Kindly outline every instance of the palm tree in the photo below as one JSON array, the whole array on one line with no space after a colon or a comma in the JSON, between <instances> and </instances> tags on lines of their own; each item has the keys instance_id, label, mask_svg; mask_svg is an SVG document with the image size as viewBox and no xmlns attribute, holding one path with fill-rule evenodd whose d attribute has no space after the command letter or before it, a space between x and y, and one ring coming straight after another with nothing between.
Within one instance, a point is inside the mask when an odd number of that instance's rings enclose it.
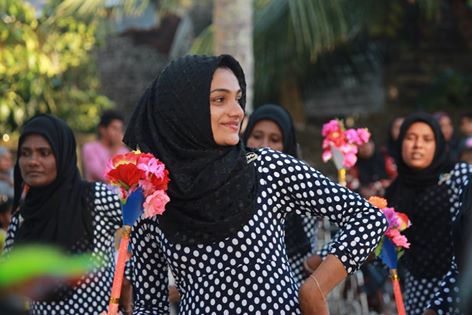
<instances>
[{"instance_id":1,"label":"palm tree","mask_svg":"<svg viewBox=\"0 0 472 315\"><path fill-rule=\"evenodd\" d=\"M253 29L252 23L253 7L251 1L245 0L214 0L213 17L214 40L213 49L215 55L226 53L233 55L241 64L246 76L247 86L246 96L247 100L246 111L250 113L252 110L253 86L253 75L254 61L252 33Z\"/></svg>"}]
</instances>

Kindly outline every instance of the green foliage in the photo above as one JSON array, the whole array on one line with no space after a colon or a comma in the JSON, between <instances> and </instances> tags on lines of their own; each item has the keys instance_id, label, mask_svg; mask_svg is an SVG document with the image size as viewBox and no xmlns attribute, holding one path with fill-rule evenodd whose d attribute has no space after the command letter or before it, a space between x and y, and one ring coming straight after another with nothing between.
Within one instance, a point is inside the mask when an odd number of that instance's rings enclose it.
<instances>
[{"instance_id":1,"label":"green foliage","mask_svg":"<svg viewBox=\"0 0 472 315\"><path fill-rule=\"evenodd\" d=\"M472 86L472 77L463 75L451 69L447 69L436 76L432 81L428 88L419 99L418 104L426 110L438 110L451 107L449 106L460 107L470 106L470 100L472 96L472 91L470 87Z\"/></svg>"},{"instance_id":2,"label":"green foliage","mask_svg":"<svg viewBox=\"0 0 472 315\"><path fill-rule=\"evenodd\" d=\"M98 119L98 115L101 110L112 105L109 100L98 92L99 83L94 66L94 61L90 54L92 49L97 43L97 28L99 21L92 19L79 19L72 16L55 16L57 6L52 5L44 9L42 15L38 16L34 8L22 0L0 0L0 131L14 131L28 118L39 112L47 112L55 114L69 122L74 129L84 131L92 130Z\"/></svg>"}]
</instances>

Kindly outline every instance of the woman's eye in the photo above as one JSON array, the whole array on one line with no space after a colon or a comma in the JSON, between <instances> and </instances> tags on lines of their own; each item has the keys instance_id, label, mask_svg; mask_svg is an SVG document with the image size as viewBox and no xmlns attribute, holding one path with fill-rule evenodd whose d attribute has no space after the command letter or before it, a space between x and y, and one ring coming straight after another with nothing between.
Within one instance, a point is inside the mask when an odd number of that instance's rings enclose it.
<instances>
[{"instance_id":1,"label":"woman's eye","mask_svg":"<svg viewBox=\"0 0 472 315\"><path fill-rule=\"evenodd\" d=\"M25 150L21 150L20 152L20 156L26 157L30 155L30 152Z\"/></svg>"},{"instance_id":2,"label":"woman's eye","mask_svg":"<svg viewBox=\"0 0 472 315\"><path fill-rule=\"evenodd\" d=\"M224 97L216 97L212 100L217 103L221 103L224 102Z\"/></svg>"},{"instance_id":3,"label":"woman's eye","mask_svg":"<svg viewBox=\"0 0 472 315\"><path fill-rule=\"evenodd\" d=\"M46 157L50 155L51 153L51 151L46 149L45 150L41 150L40 152L41 156Z\"/></svg>"}]
</instances>

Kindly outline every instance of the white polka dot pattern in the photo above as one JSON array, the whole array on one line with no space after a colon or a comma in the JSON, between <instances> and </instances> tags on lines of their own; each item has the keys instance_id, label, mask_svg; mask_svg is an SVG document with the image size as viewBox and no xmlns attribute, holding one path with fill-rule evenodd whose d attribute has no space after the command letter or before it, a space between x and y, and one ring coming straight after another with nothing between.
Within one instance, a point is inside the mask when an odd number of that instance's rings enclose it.
<instances>
[{"instance_id":1,"label":"white polka dot pattern","mask_svg":"<svg viewBox=\"0 0 472 315\"><path fill-rule=\"evenodd\" d=\"M287 212L294 211L314 216L327 216L341 227L342 231L339 241L332 246L331 252L341 260L348 272L353 272L359 267L376 245L386 229L387 221L379 210L371 206L358 195L334 183L302 162L275 151L263 149L255 163L259 185L255 214L237 234L214 244L186 246L169 242L158 227L158 218L142 220L136 227L132 235L134 281L136 296L134 314L164 314L168 311L167 294L167 273L166 264L170 267L181 295L180 314L300 314L298 302L298 289L289 266L284 243L284 219ZM357 231L360 226L365 226L365 233Z\"/></svg>"},{"instance_id":2,"label":"white polka dot pattern","mask_svg":"<svg viewBox=\"0 0 472 315\"><path fill-rule=\"evenodd\" d=\"M421 301L416 305L411 314L422 314L423 310L429 308L434 309L439 315L446 314L462 314L457 306L460 301L458 296L459 288L457 279L458 273L454 257L453 262L449 271L445 274L443 278L435 281L434 291L430 295L431 291L426 289L421 285L422 279L416 279L411 276L411 285L414 290L418 291L417 295L431 296L427 299L425 304ZM451 211L454 222L457 218L461 205L460 197L464 188L468 183L468 179L472 173L472 164L458 163L451 172L449 178L445 184L449 186L452 206Z\"/></svg>"},{"instance_id":3,"label":"white polka dot pattern","mask_svg":"<svg viewBox=\"0 0 472 315\"><path fill-rule=\"evenodd\" d=\"M66 300L57 302L33 302L31 308L31 313L37 315L86 315L97 315L107 307L113 278L114 266L114 233L121 225L121 206L118 197L109 191L106 185L99 183L95 183L93 187L94 189L94 208L93 212L94 234L94 248L93 255L100 260L104 261L104 267L89 275L82 277L71 297ZM8 230L8 239L5 249L8 253L14 242L14 237L22 218L18 215L14 215Z\"/></svg>"}]
</instances>

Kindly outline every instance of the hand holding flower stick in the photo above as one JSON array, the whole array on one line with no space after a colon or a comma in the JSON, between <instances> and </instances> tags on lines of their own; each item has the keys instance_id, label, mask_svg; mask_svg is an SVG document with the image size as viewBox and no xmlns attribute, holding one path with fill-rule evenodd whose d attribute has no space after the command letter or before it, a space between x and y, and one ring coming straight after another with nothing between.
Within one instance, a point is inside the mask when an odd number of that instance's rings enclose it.
<instances>
[{"instance_id":1,"label":"hand holding flower stick","mask_svg":"<svg viewBox=\"0 0 472 315\"><path fill-rule=\"evenodd\" d=\"M123 226L114 278L108 311L108 315L116 315L118 311L118 307L123 279L125 264L128 257L128 249L131 227L142 213L146 217L151 217L158 214L162 214L165 210L165 206L170 200L166 192L169 180L168 173L163 163L157 159L152 154L133 151L128 153L114 156L107 167L106 177L111 184L120 187L123 217Z\"/></svg>"}]
</instances>

